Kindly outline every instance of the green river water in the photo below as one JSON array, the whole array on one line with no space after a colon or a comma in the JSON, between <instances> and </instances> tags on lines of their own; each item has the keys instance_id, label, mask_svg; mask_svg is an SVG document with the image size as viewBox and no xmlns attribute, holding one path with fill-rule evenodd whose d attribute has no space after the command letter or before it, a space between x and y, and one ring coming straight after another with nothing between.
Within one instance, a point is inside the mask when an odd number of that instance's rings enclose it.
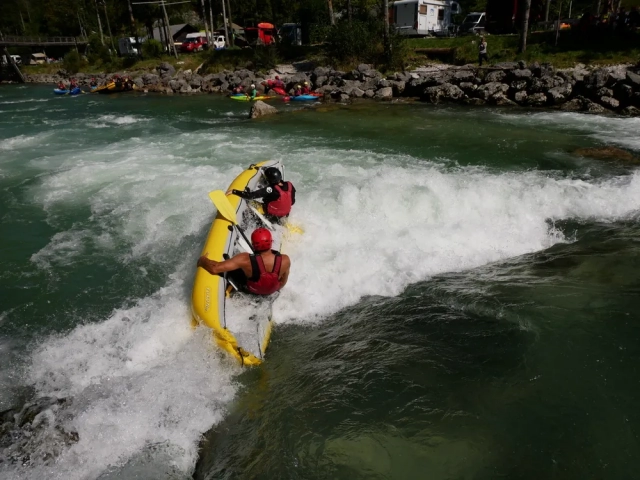
<instances>
[{"instance_id":1,"label":"green river water","mask_svg":"<svg viewBox=\"0 0 640 480\"><path fill-rule=\"evenodd\" d=\"M0 103L0 412L50 396L66 400L42 411L31 426L4 428L0 449L1 479L528 479L632 479L640 468L640 268L640 171L633 166L574 155L575 148L612 145L640 155L640 120L556 112L401 104L328 105L314 111L277 103L284 114L256 121L245 120L249 106L215 96L89 95L55 98L49 87L1 86ZM291 218L306 231L288 250L292 260L291 280L274 306L276 324L265 364L244 371L213 346L210 329L190 327L190 293L197 259L215 211L206 193L225 188L247 165L266 159L282 159L299 195Z\"/></svg>"}]
</instances>

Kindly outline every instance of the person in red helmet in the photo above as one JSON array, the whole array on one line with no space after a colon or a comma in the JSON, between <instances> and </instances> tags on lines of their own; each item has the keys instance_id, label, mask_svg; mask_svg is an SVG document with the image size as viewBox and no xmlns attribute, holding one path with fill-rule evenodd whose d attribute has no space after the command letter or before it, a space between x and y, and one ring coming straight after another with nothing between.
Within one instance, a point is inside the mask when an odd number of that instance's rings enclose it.
<instances>
[{"instance_id":1,"label":"person in red helmet","mask_svg":"<svg viewBox=\"0 0 640 480\"><path fill-rule=\"evenodd\" d=\"M290 268L290 260L288 256L271 249L273 243L271 232L264 228L258 228L251 234L251 242L254 251L253 255L243 252L227 260L219 262L208 259L205 254L199 258L197 265L213 275L230 272L228 276L234 285L245 292L257 295L270 295L282 289L287 284Z\"/></svg>"},{"instance_id":2,"label":"person in red helmet","mask_svg":"<svg viewBox=\"0 0 640 480\"><path fill-rule=\"evenodd\" d=\"M226 194L234 194L245 199L252 200L262 198L265 212L265 217L271 221L283 224L287 219L292 207L295 203L295 196L296 190L291 182L283 180L281 171L277 168L273 167L268 167L264 172L265 177L269 185L265 187L251 192L249 191L230 190Z\"/></svg>"}]
</instances>

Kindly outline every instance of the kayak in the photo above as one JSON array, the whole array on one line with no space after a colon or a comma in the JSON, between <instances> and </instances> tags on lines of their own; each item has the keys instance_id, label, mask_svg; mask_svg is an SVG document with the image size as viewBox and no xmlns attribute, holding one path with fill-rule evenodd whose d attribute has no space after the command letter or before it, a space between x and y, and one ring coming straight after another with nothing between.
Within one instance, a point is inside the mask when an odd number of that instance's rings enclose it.
<instances>
[{"instance_id":1,"label":"kayak","mask_svg":"<svg viewBox=\"0 0 640 480\"><path fill-rule=\"evenodd\" d=\"M212 329L215 342L243 366L254 366L262 363L270 338L272 327L272 306L277 294L265 297L236 292L233 285L224 275L212 275L202 268L197 268L192 293L192 315L194 325L201 323ZM216 201L226 203L227 209L235 213L238 223L246 236L246 240L225 215L224 208L219 209L213 221L201 253L212 260L221 261L244 251L249 251L248 239L255 228L266 226L274 227L273 238L273 250L281 250L283 241L290 232L300 231L297 227L269 225L264 224L254 202L250 202L235 195L225 196L221 190L210 194L213 200L216 193L223 198ZM283 172L284 168L279 161L264 161L250 167L238 175L227 189L243 190L248 187L251 191L267 185L262 170L269 167L275 167Z\"/></svg>"},{"instance_id":2,"label":"kayak","mask_svg":"<svg viewBox=\"0 0 640 480\"><path fill-rule=\"evenodd\" d=\"M92 89L92 93L108 94L136 90L137 88L135 84L131 85L125 82L110 82L104 85L99 86L94 89Z\"/></svg>"},{"instance_id":3,"label":"kayak","mask_svg":"<svg viewBox=\"0 0 640 480\"><path fill-rule=\"evenodd\" d=\"M76 87L70 91L67 89L59 89L57 88L53 90L55 95L69 95L74 96L79 94L83 92L82 91L79 87Z\"/></svg>"},{"instance_id":4,"label":"kayak","mask_svg":"<svg viewBox=\"0 0 640 480\"><path fill-rule=\"evenodd\" d=\"M290 100L295 101L311 101L318 100L318 95L306 94L304 95L292 96L291 95Z\"/></svg>"},{"instance_id":5,"label":"kayak","mask_svg":"<svg viewBox=\"0 0 640 480\"><path fill-rule=\"evenodd\" d=\"M272 87L271 90L277 94L282 96L286 96L287 94L287 93L283 88L277 87Z\"/></svg>"},{"instance_id":6,"label":"kayak","mask_svg":"<svg viewBox=\"0 0 640 480\"><path fill-rule=\"evenodd\" d=\"M275 97L263 95L261 96L257 96L252 99L249 97L243 94L235 94L230 97L232 100L243 101L251 101L262 100L266 100L274 98Z\"/></svg>"}]
</instances>

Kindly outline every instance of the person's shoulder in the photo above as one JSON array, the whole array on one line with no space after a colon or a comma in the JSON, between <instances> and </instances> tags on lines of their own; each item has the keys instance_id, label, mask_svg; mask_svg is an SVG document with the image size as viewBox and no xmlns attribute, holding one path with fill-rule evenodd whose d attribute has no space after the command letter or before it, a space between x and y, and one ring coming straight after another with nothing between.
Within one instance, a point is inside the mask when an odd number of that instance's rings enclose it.
<instances>
[{"instance_id":1,"label":"person's shoulder","mask_svg":"<svg viewBox=\"0 0 640 480\"><path fill-rule=\"evenodd\" d=\"M241 252L234 256L235 259L242 261L249 261L250 255L249 253L245 252Z\"/></svg>"}]
</instances>

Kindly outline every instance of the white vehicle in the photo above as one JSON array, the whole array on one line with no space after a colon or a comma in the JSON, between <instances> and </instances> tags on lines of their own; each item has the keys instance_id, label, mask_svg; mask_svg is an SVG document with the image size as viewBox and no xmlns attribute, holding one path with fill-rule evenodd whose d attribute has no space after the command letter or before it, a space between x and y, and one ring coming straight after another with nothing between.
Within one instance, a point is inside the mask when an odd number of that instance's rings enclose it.
<instances>
[{"instance_id":1,"label":"white vehicle","mask_svg":"<svg viewBox=\"0 0 640 480\"><path fill-rule=\"evenodd\" d=\"M465 18L459 30L459 34L483 34L485 29L486 23L486 16L485 12L470 12Z\"/></svg>"},{"instance_id":2,"label":"white vehicle","mask_svg":"<svg viewBox=\"0 0 640 480\"><path fill-rule=\"evenodd\" d=\"M43 53L32 53L30 59L30 64L32 65L43 64L48 63L46 55Z\"/></svg>"},{"instance_id":3,"label":"white vehicle","mask_svg":"<svg viewBox=\"0 0 640 480\"><path fill-rule=\"evenodd\" d=\"M225 48L226 44L224 35L216 34L213 37L213 42L212 42L214 50L220 50Z\"/></svg>"},{"instance_id":4,"label":"white vehicle","mask_svg":"<svg viewBox=\"0 0 640 480\"><path fill-rule=\"evenodd\" d=\"M126 37L118 39L118 47L120 55L125 56L130 56L137 55L141 52L141 47L136 41L136 37ZM138 39L140 43L144 42L147 38L139 37Z\"/></svg>"},{"instance_id":5,"label":"white vehicle","mask_svg":"<svg viewBox=\"0 0 640 480\"><path fill-rule=\"evenodd\" d=\"M402 0L394 3L393 8L394 26L400 34L411 36L425 36L429 35L442 36L448 36L453 26L451 20L451 15L460 13L460 7L457 2L450 0Z\"/></svg>"}]
</instances>

